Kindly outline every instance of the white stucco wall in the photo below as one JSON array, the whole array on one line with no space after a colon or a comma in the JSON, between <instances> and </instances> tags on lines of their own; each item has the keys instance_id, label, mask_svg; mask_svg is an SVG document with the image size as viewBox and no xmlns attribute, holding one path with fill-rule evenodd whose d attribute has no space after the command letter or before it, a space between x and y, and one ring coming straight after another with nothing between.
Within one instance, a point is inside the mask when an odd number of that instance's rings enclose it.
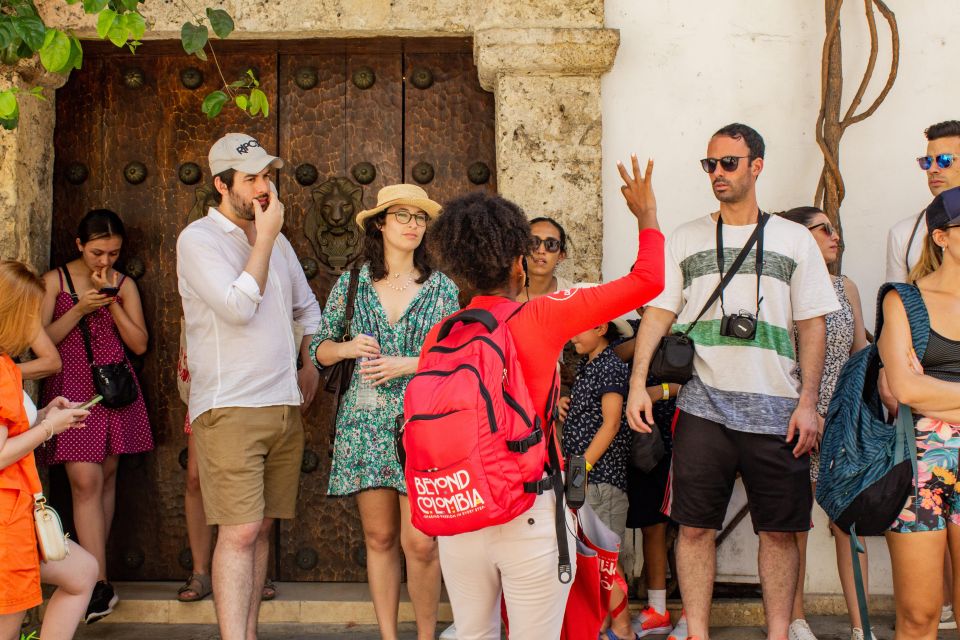
<instances>
[{"instance_id":1,"label":"white stucco wall","mask_svg":"<svg viewBox=\"0 0 960 640\"><path fill-rule=\"evenodd\" d=\"M623 205L615 163L636 152L642 164L648 156L656 160L654 179L662 227L667 235L680 224L717 209L707 177L698 166L710 135L723 124L740 121L757 128L767 143L766 166L757 186L761 207L773 211L812 203L822 159L813 134L820 101L820 62L825 29L823 3L816 0L729 0L719 3L696 0L606 0L606 26L621 30L621 44L613 70L603 78L604 244L603 272L606 280L628 270L636 251L632 219ZM901 42L900 76L885 102L871 118L848 129L841 144L841 160L847 191L841 214L845 230L844 272L860 287L868 327L873 327L875 292L883 279L886 230L897 220L917 212L932 199L914 157L925 154L924 128L934 122L960 118L960 89L950 78L960 53L960 14L933 0L887 0L898 19ZM846 105L856 90L869 50L869 36L862 3L848 2L842 13ZM833 546L822 511L817 510L809 555L808 593L838 592ZM747 523L742 525L721 557L719 571L729 579L756 570L756 546ZM871 585L876 593L890 593L889 561L883 540L871 540ZM875 80L864 101L868 105L884 82L890 59L888 29L878 15L881 45Z\"/></svg>"}]
</instances>

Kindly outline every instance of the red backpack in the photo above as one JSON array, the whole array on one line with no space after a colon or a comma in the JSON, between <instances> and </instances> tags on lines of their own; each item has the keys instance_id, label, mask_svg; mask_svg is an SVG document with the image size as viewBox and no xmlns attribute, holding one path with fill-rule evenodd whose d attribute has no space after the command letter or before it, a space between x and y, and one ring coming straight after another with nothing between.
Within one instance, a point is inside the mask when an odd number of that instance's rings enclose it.
<instances>
[{"instance_id":1,"label":"red backpack","mask_svg":"<svg viewBox=\"0 0 960 640\"><path fill-rule=\"evenodd\" d=\"M507 322L523 305L506 301L490 310L468 309L450 317L440 326L436 345L421 357L417 372L406 387L402 441L405 452L405 474L413 526L430 536L454 535L506 523L531 508L537 494L550 490L558 491L558 513L562 512L562 484L555 446L550 447L527 388Z\"/></svg>"}]
</instances>

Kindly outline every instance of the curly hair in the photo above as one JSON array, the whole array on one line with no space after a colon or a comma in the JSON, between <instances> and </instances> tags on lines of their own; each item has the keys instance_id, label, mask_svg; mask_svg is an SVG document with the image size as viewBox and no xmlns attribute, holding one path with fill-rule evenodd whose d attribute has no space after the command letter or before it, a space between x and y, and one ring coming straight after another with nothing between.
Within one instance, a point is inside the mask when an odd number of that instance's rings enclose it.
<instances>
[{"instance_id":1,"label":"curly hair","mask_svg":"<svg viewBox=\"0 0 960 640\"><path fill-rule=\"evenodd\" d=\"M454 199L444 205L443 212L432 225L429 234L430 249L444 271L456 280L461 280L478 292L491 292L508 284L512 267L517 258L528 254L532 245L532 239L529 222L519 206L499 196L480 192L474 192Z\"/></svg>"},{"instance_id":2,"label":"curly hair","mask_svg":"<svg viewBox=\"0 0 960 640\"><path fill-rule=\"evenodd\" d=\"M369 217L364 222L363 255L364 259L369 265L371 280L378 281L387 277L388 271L384 256L384 243L381 228L386 218L386 209L377 214ZM413 257L414 267L420 275L414 282L422 284L429 278L433 271L426 245L426 237L414 251Z\"/></svg>"}]
</instances>

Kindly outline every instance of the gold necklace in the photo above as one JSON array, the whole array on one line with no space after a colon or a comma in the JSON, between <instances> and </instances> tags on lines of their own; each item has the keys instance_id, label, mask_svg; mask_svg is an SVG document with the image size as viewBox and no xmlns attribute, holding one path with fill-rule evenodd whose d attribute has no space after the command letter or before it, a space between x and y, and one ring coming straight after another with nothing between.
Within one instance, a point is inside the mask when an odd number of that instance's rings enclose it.
<instances>
[{"instance_id":1,"label":"gold necklace","mask_svg":"<svg viewBox=\"0 0 960 640\"><path fill-rule=\"evenodd\" d=\"M403 285L399 286L394 283L404 274L397 274L392 277L393 281L388 277L383 280L384 284L396 292L402 292L409 288L414 283L413 270L407 273L407 279Z\"/></svg>"}]
</instances>

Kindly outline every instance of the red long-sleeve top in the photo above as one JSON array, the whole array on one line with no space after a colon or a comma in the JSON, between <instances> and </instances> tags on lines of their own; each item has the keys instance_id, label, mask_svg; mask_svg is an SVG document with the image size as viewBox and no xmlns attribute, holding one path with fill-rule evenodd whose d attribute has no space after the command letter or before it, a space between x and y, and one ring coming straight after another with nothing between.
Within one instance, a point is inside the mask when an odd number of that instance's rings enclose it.
<instances>
[{"instance_id":1,"label":"red long-sleeve top","mask_svg":"<svg viewBox=\"0 0 960 640\"><path fill-rule=\"evenodd\" d=\"M519 360L531 398L542 421L546 425L545 412L555 374L558 357L566 342L579 333L641 307L661 292L664 285L664 237L658 230L646 229L639 232L638 256L630 272L625 276L597 287L571 289L540 297L526 304L508 323L519 353ZM490 309L507 299L501 296L474 296L468 308ZM441 321L428 333L421 352L425 353L435 344Z\"/></svg>"}]
</instances>

